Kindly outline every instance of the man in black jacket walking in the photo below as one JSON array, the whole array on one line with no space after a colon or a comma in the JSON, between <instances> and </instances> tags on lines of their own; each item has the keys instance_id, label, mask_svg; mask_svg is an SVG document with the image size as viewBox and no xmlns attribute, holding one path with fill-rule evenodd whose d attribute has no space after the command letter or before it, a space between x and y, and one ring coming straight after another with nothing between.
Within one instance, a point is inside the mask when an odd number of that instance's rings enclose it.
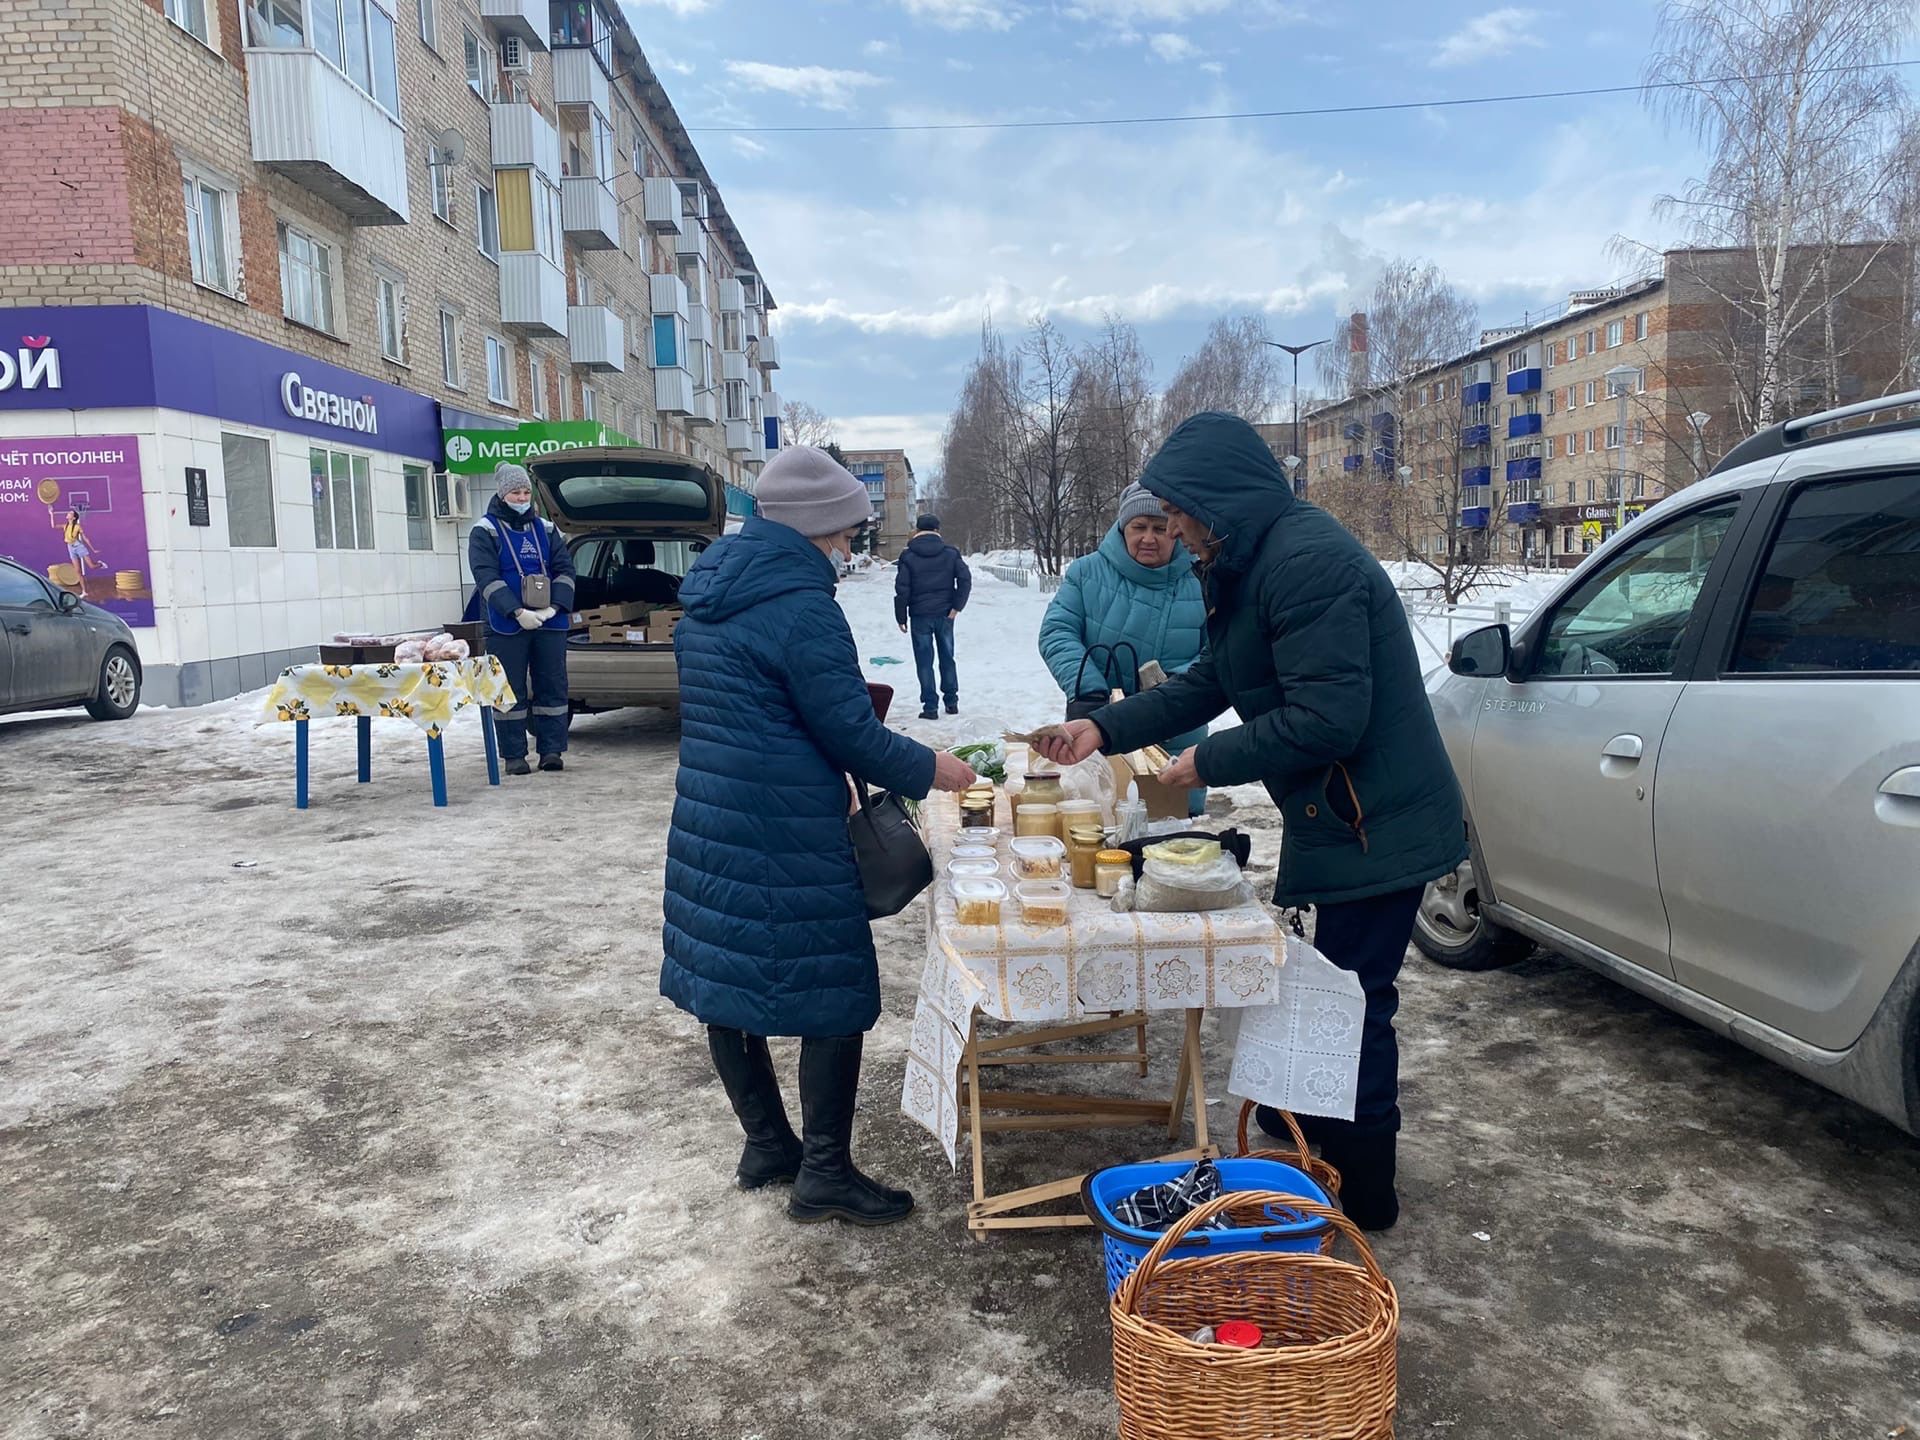
<instances>
[{"instance_id":1,"label":"man in black jacket walking","mask_svg":"<svg viewBox=\"0 0 1920 1440\"><path fill-rule=\"evenodd\" d=\"M937 719L941 697L948 715L958 714L958 682L954 648L954 621L969 601L971 575L959 551L941 538L939 517L927 513L916 520L916 532L896 564L895 612L902 633L910 633L921 690L921 719ZM936 651L939 663L939 687L936 691L934 665Z\"/></svg>"}]
</instances>

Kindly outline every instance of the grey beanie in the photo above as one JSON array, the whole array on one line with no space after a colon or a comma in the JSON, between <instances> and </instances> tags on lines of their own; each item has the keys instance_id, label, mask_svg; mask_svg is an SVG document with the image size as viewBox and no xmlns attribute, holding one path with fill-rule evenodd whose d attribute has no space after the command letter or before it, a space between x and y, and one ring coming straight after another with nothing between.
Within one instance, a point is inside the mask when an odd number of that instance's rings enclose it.
<instances>
[{"instance_id":1,"label":"grey beanie","mask_svg":"<svg viewBox=\"0 0 1920 1440\"><path fill-rule=\"evenodd\" d=\"M496 493L503 497L510 490L523 488L531 490L531 482L529 473L525 467L516 463L503 461L496 465L494 476L496 483Z\"/></svg>"},{"instance_id":2,"label":"grey beanie","mask_svg":"<svg viewBox=\"0 0 1920 1440\"><path fill-rule=\"evenodd\" d=\"M764 519L790 527L810 539L862 526L872 518L872 506L865 485L824 451L807 445L784 447L765 466L753 491L758 512Z\"/></svg>"},{"instance_id":3,"label":"grey beanie","mask_svg":"<svg viewBox=\"0 0 1920 1440\"><path fill-rule=\"evenodd\" d=\"M1148 516L1158 519L1166 519L1162 501L1136 482L1127 487L1120 497L1117 514L1116 524L1123 528L1133 519Z\"/></svg>"}]
</instances>

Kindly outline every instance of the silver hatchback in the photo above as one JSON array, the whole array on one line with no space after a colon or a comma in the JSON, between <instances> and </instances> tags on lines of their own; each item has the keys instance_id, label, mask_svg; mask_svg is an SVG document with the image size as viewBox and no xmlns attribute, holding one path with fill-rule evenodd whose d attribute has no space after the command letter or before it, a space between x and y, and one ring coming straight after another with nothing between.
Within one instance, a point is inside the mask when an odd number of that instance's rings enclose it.
<instances>
[{"instance_id":1,"label":"silver hatchback","mask_svg":"<svg viewBox=\"0 0 1920 1440\"><path fill-rule=\"evenodd\" d=\"M1920 1134L1920 420L1836 430L1879 411L1920 404L1915 392L1786 423L1745 441L1705 480L1661 502L1614 537L1519 627L1492 626L1460 638L1433 705L1467 802L1472 860L1429 889L1414 938L1427 957L1458 969L1485 969L1519 957L1537 943L1577 959Z\"/></svg>"}]
</instances>

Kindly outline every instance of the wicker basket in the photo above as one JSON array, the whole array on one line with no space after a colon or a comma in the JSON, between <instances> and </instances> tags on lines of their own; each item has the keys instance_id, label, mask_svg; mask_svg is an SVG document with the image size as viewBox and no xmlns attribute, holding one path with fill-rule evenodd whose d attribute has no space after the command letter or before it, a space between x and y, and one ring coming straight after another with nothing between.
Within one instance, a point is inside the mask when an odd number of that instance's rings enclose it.
<instances>
[{"instance_id":1,"label":"wicker basket","mask_svg":"<svg viewBox=\"0 0 1920 1440\"><path fill-rule=\"evenodd\" d=\"M1340 1213L1285 1194L1238 1194L1209 1201L1174 1223L1111 1300L1114 1376L1122 1440L1241 1440L1268 1436L1320 1440L1389 1440L1393 1432L1399 1311L1397 1296L1356 1227ZM1312 1252L1251 1251L1169 1261L1165 1257L1187 1232L1229 1206L1256 1201L1327 1218L1357 1251L1359 1265ZM1229 1320L1251 1321L1265 1333L1262 1349L1196 1344L1188 1337L1201 1328Z\"/></svg>"},{"instance_id":2,"label":"wicker basket","mask_svg":"<svg viewBox=\"0 0 1920 1440\"><path fill-rule=\"evenodd\" d=\"M1238 1129L1238 1156L1276 1160L1302 1170L1337 1200L1341 1183L1340 1171L1324 1159L1310 1155L1305 1137L1291 1113L1283 1110L1276 1111L1285 1123L1294 1142L1293 1151L1271 1149L1253 1150L1249 1148L1250 1127L1257 1106L1254 1101L1245 1101L1241 1110Z\"/></svg>"}]
</instances>

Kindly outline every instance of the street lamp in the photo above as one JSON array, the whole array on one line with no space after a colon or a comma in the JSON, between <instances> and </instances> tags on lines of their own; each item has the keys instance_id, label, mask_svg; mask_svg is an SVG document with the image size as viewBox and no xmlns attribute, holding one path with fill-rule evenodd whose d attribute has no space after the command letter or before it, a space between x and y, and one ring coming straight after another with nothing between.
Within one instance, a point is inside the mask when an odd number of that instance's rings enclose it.
<instances>
[{"instance_id":1,"label":"street lamp","mask_svg":"<svg viewBox=\"0 0 1920 1440\"><path fill-rule=\"evenodd\" d=\"M1618 458L1618 490L1616 531L1626 528L1626 470L1627 422L1630 387L1640 373L1634 366L1620 365L1607 371L1604 378L1618 400L1618 439L1620 450Z\"/></svg>"},{"instance_id":2,"label":"street lamp","mask_svg":"<svg viewBox=\"0 0 1920 1440\"><path fill-rule=\"evenodd\" d=\"M1322 344L1329 343L1327 338L1299 345L1268 341L1262 342L1273 348L1279 348L1291 355L1293 363L1292 370L1292 400L1293 418L1292 453L1296 456L1301 455L1298 374L1300 355Z\"/></svg>"},{"instance_id":3,"label":"street lamp","mask_svg":"<svg viewBox=\"0 0 1920 1440\"><path fill-rule=\"evenodd\" d=\"M1692 433L1692 455L1697 479L1706 473L1704 446L1704 430L1713 417L1705 412L1692 412L1686 417Z\"/></svg>"},{"instance_id":4,"label":"street lamp","mask_svg":"<svg viewBox=\"0 0 1920 1440\"><path fill-rule=\"evenodd\" d=\"M1297 473L1302 463L1301 457L1296 454L1287 454L1280 462L1286 470L1290 488L1296 496L1300 496L1304 493L1300 485Z\"/></svg>"}]
</instances>

